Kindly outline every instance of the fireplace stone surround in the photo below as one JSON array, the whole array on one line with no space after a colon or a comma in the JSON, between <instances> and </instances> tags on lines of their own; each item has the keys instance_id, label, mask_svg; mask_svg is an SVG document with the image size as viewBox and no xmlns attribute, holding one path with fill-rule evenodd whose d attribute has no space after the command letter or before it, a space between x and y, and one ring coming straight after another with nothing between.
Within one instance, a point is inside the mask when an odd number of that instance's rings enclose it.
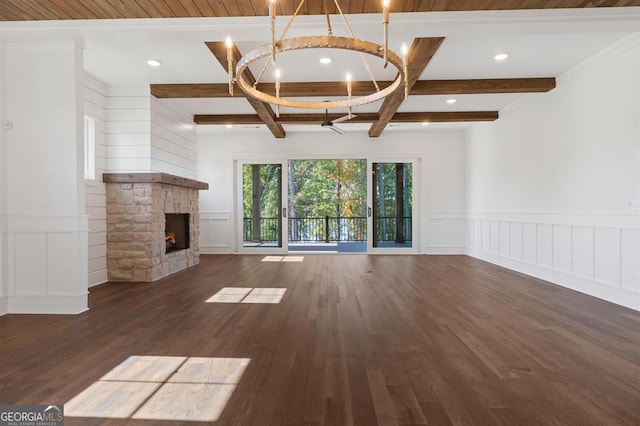
<instances>
[{"instance_id":1,"label":"fireplace stone surround","mask_svg":"<svg viewBox=\"0 0 640 426\"><path fill-rule=\"evenodd\" d=\"M105 173L102 178L106 185L107 237L107 268L109 281L142 282L152 282L199 263L199 226L198 191L208 189L208 184L194 180L163 173ZM165 214L181 213L189 215L189 248L166 253L165 232Z\"/></svg>"}]
</instances>

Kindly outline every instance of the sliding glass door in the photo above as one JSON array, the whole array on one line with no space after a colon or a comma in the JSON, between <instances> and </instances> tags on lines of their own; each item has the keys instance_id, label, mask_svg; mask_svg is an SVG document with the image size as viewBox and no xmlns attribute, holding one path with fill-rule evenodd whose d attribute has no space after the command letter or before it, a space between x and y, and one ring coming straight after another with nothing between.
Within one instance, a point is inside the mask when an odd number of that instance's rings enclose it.
<instances>
[{"instance_id":1,"label":"sliding glass door","mask_svg":"<svg viewBox=\"0 0 640 426\"><path fill-rule=\"evenodd\" d=\"M285 253L287 248L286 221L286 210L283 206L283 182L286 182L286 171L282 162L260 162L238 161L238 181L239 185L238 210L242 216L239 220L238 229L239 241L238 245L241 252L256 252L263 253L268 252Z\"/></svg>"},{"instance_id":2,"label":"sliding glass door","mask_svg":"<svg viewBox=\"0 0 640 426\"><path fill-rule=\"evenodd\" d=\"M415 216L416 216L415 190L414 186L417 160L369 160L368 165L368 198L369 202L368 211L368 252L393 253L416 253L417 249Z\"/></svg>"},{"instance_id":3,"label":"sliding glass door","mask_svg":"<svg viewBox=\"0 0 640 426\"><path fill-rule=\"evenodd\" d=\"M368 252L373 253L418 253L419 220L414 220L417 216L416 184L419 171L417 159L398 159L382 158L366 160L366 184L363 173L365 160L275 160L237 160L237 224L236 231L238 252L284 254L290 249L289 242L293 242L292 249L298 251ZM289 219L287 205L294 215ZM362 196L366 192L366 201Z\"/></svg>"}]
</instances>

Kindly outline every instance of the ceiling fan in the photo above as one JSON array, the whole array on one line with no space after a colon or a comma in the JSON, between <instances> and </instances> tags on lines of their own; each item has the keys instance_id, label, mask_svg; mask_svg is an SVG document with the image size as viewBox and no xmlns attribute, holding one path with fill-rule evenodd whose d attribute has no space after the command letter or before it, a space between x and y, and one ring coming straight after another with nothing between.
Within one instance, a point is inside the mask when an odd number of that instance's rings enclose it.
<instances>
[{"instance_id":1,"label":"ceiling fan","mask_svg":"<svg viewBox=\"0 0 640 426\"><path fill-rule=\"evenodd\" d=\"M351 116L347 115L338 118L333 121L329 120L328 109L325 109L325 120L321 123L321 127L327 128L341 135L345 133L345 131L334 125L337 123L343 122L351 119L357 116L355 114L351 114Z\"/></svg>"}]
</instances>

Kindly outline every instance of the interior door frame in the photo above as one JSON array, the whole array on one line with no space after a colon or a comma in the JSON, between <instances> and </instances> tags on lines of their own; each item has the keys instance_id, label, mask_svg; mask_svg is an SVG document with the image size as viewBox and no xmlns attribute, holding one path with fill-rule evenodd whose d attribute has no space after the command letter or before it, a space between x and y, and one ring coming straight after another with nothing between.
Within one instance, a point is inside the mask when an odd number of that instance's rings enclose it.
<instances>
[{"instance_id":1,"label":"interior door frame","mask_svg":"<svg viewBox=\"0 0 640 426\"><path fill-rule=\"evenodd\" d=\"M235 203L236 207L234 216L235 220L235 238L236 252L243 254L278 254L280 255L288 253L288 229L287 194L287 184L288 178L287 159L269 157L263 158L248 157L234 159L236 180ZM280 203L279 213L282 220L281 230L281 247L245 247L243 236L243 214L244 210L243 203L243 166L253 164L279 164L281 168Z\"/></svg>"},{"instance_id":2,"label":"interior door frame","mask_svg":"<svg viewBox=\"0 0 640 426\"><path fill-rule=\"evenodd\" d=\"M367 254L415 254L419 253L421 232L420 219L420 186L421 168L422 162L420 157L404 157L383 156L379 157L367 157ZM374 234L373 232L374 206L375 202L374 198L373 169L373 163L411 163L412 165L412 239L412 246L403 248L385 247L373 247L373 241Z\"/></svg>"}]
</instances>

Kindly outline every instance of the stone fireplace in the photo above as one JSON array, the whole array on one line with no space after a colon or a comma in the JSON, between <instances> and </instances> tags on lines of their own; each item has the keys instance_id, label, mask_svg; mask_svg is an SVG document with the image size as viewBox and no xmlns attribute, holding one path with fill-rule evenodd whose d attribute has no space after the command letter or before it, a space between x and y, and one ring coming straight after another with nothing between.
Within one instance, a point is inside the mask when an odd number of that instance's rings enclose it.
<instances>
[{"instance_id":1,"label":"stone fireplace","mask_svg":"<svg viewBox=\"0 0 640 426\"><path fill-rule=\"evenodd\" d=\"M151 282L199 263L199 229L198 190L209 189L206 183L162 173L110 173L102 175L107 189L106 207L107 211L107 265L109 281Z\"/></svg>"}]
</instances>

